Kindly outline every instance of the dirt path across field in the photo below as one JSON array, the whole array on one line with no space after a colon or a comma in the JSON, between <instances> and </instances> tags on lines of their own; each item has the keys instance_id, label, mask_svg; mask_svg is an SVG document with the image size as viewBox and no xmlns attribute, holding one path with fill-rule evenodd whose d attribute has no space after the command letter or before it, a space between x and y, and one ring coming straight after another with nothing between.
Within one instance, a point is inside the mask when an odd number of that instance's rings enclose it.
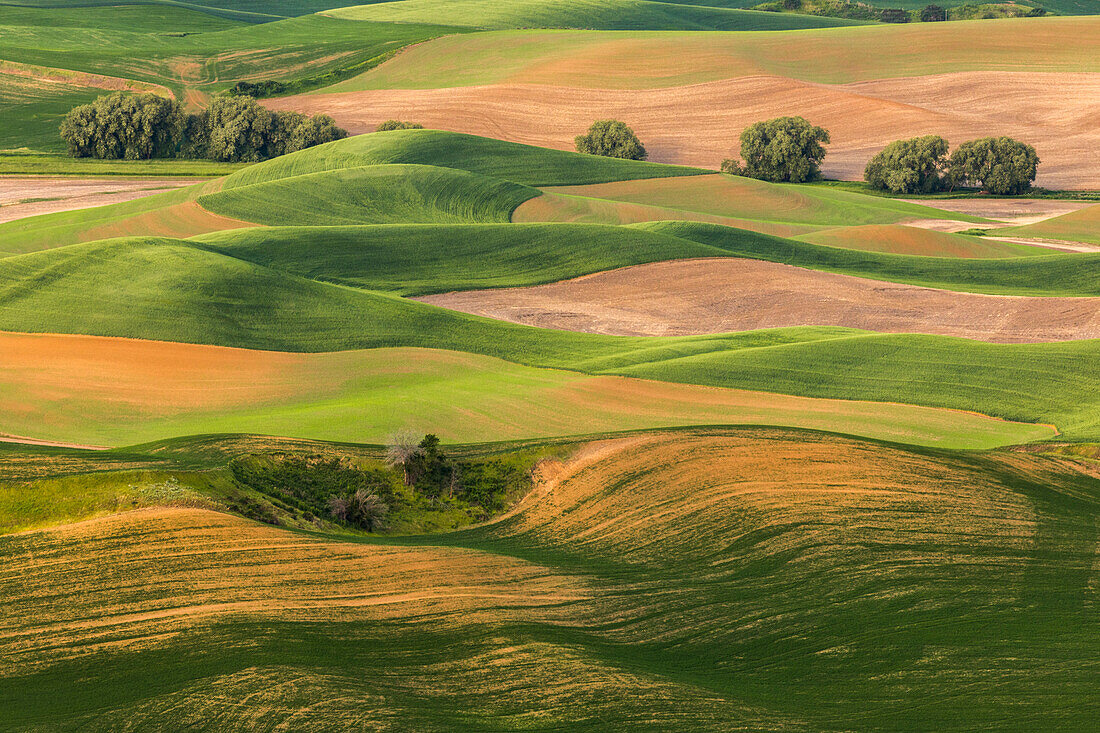
<instances>
[{"instance_id":1,"label":"dirt path across field","mask_svg":"<svg viewBox=\"0 0 1100 733\"><path fill-rule=\"evenodd\" d=\"M595 119L618 118L633 126L647 147L652 161L714 167L736 152L738 135L747 124L778 115L801 115L830 130L832 142L822 170L830 177L858 180L868 159L894 139L933 133L944 135L953 145L981 136L1008 135L1034 144L1042 161L1036 184L1052 188L1100 189L1100 127L1094 123L1100 114L1100 73L1066 73L987 71L953 73L837 85L818 84L777 76L751 76L659 89L597 89L515 83L433 89L395 89L301 95L264 101L271 108L330 114L351 132L368 132L385 118L411 119L427 126L570 150L575 136Z\"/></svg>"},{"instance_id":2,"label":"dirt path across field","mask_svg":"<svg viewBox=\"0 0 1100 733\"><path fill-rule=\"evenodd\" d=\"M106 178L73 178L38 176L0 176L0 223L37 215L92 207L133 200L161 192L195 184L197 179Z\"/></svg>"},{"instance_id":3,"label":"dirt path across field","mask_svg":"<svg viewBox=\"0 0 1100 733\"><path fill-rule=\"evenodd\" d=\"M672 261L629 267L536 287L459 292L423 297L418 300L460 311L540 327L619 335L669 336L728 332L764 328L811 325L850 327L878 331L948 335L992 342L1039 342L1100 338L1100 298L1052 298L995 296L953 292L826 273L758 260L717 258Z\"/></svg>"}]
</instances>

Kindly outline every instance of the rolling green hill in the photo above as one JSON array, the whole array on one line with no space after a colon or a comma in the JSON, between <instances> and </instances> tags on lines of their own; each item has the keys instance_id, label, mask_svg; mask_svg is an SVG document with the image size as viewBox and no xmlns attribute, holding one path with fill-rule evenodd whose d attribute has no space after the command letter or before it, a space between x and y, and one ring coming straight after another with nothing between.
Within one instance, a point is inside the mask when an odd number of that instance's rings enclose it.
<instances>
[{"instance_id":1,"label":"rolling green hill","mask_svg":"<svg viewBox=\"0 0 1100 733\"><path fill-rule=\"evenodd\" d=\"M166 469L101 475L95 483L164 507L0 538L9 571L1 578L0 641L0 704L11 727L59 730L220 726L256 728L298 724L306 707L312 720L342 728L368 724L377 729L729 731L1089 729L1097 713L1095 583L1098 482L1072 462L1044 456L931 452L790 430L708 430L633 436L597 444L563 464L555 482L505 520L449 535L371 540L286 531L202 508L219 506L195 490L213 475ZM35 484L50 492L90 490L95 477Z\"/></svg>"},{"instance_id":2,"label":"rolling green hill","mask_svg":"<svg viewBox=\"0 0 1100 733\"><path fill-rule=\"evenodd\" d=\"M827 247L724 226L687 222L657 222L624 227L592 224L525 224L470 226L373 226L315 229L304 227L229 230L200 236L195 239L232 256L317 279L410 296L469 289L536 285L643 263L699 257L734 257L758 259L866 278L967 292L1039 296L1083 297L1100 295L1096 274L1100 266L1100 254L1055 254L1023 258L965 259L901 255Z\"/></svg>"},{"instance_id":3,"label":"rolling green hill","mask_svg":"<svg viewBox=\"0 0 1100 733\"><path fill-rule=\"evenodd\" d=\"M486 0L400 0L359 5L326 11L326 15L345 19L408 23L432 23L482 29L542 28L615 30L680 30L713 31L721 30L768 31L853 25L853 21L804 15L776 14L708 6L704 3L696 5L655 2L648 0L513 0L503 3Z\"/></svg>"},{"instance_id":4,"label":"rolling green hill","mask_svg":"<svg viewBox=\"0 0 1100 733\"><path fill-rule=\"evenodd\" d=\"M193 239L206 247L249 262L317 280L408 296L459 290L541 284L620 267L679 258L724 256L726 252L719 248L633 228L581 224L397 225L312 228L284 227L218 232Z\"/></svg>"},{"instance_id":5,"label":"rolling green hill","mask_svg":"<svg viewBox=\"0 0 1100 733\"><path fill-rule=\"evenodd\" d=\"M217 214L260 224L302 226L365 223L409 223L508 222L512 211L524 201L540 194L536 189L482 175L452 169L421 165L376 165L364 167L336 169L231 188L199 197L198 202L202 207Z\"/></svg>"},{"instance_id":6,"label":"rolling green hill","mask_svg":"<svg viewBox=\"0 0 1100 733\"><path fill-rule=\"evenodd\" d=\"M462 314L379 292L324 283L224 255L181 240L131 238L77 245L0 260L0 329L26 332L77 333L303 352L406 346L468 351L527 365L809 396L898 402L970 410L1014 420L1054 423L1068 436L1079 439L1100 438L1100 399L1094 387L1100 377L1100 341L1005 345L921 335L884 335L839 328L792 328L708 336L664 338L618 337L539 329Z\"/></svg>"},{"instance_id":7,"label":"rolling green hill","mask_svg":"<svg viewBox=\"0 0 1100 733\"><path fill-rule=\"evenodd\" d=\"M232 174L225 179L224 189L328 170L386 164L416 164L458 169L501 179L528 186L574 185L633 179L698 175L711 172L687 167L587 155L526 145L447 131L414 129L390 131L350 137L253 165Z\"/></svg>"},{"instance_id":8,"label":"rolling green hill","mask_svg":"<svg viewBox=\"0 0 1100 733\"><path fill-rule=\"evenodd\" d=\"M748 236L741 230L711 224L691 222L655 222L633 225L638 228L686 239L725 250L729 255L765 260L825 271L950 290L1001 295L1064 296L1092 296L1100 294L1100 281L1096 276L1100 268L1100 254L1056 254L1018 258L966 259L927 257L863 251L818 245L760 234Z\"/></svg>"}]
</instances>

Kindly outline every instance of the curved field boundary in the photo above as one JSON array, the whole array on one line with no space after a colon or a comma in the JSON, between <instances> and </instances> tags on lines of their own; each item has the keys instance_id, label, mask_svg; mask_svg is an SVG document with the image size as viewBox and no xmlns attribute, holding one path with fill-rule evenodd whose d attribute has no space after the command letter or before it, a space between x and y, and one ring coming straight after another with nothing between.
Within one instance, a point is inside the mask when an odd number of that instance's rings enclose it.
<instances>
[{"instance_id":1,"label":"curved field boundary","mask_svg":"<svg viewBox=\"0 0 1100 733\"><path fill-rule=\"evenodd\" d=\"M0 326L3 330L118 336L298 352L312 352L404 346L464 351L533 366L818 397L899 402L977 411L1010 419L1054 423L1070 438L1087 439L1100 428L1097 391L1100 340L1039 344L991 344L939 336L879 334L832 327L807 327L673 338L621 337L534 328L460 313L385 293L327 283L236 258L181 240L132 238L103 241L0 259ZM932 262L954 273L973 263L1067 265L1066 273L1086 278L1079 265L1088 254L1000 260L955 260L881 255L792 243L801 247L865 258L894 258L893 263ZM727 247L764 245L781 249L791 242L746 232L716 227ZM1016 273L1029 278L1058 271L1049 268ZM713 226L689 223L665 223L669 226Z\"/></svg>"},{"instance_id":2,"label":"curved field boundary","mask_svg":"<svg viewBox=\"0 0 1100 733\"><path fill-rule=\"evenodd\" d=\"M779 184L724 174L710 174L691 177L640 179L579 186L545 187L545 191L565 196L592 198L726 217L733 217L768 222L822 226L847 226L891 223L917 217L976 222L985 220L970 215L937 209L931 206L810 185Z\"/></svg>"},{"instance_id":3,"label":"curved field boundary","mask_svg":"<svg viewBox=\"0 0 1100 733\"><path fill-rule=\"evenodd\" d=\"M343 442L381 443L397 430L409 428L436 433L449 442L484 442L699 424L752 424L806 427L912 444L959 448L987 448L1050 438L1057 434L1053 427L1009 422L969 413L892 404L811 399L525 367L474 354L426 349L384 349L305 355L126 339L0 333L0 432L53 442L122 445L189 434L258 433Z\"/></svg>"},{"instance_id":4,"label":"curved field boundary","mask_svg":"<svg viewBox=\"0 0 1100 733\"><path fill-rule=\"evenodd\" d=\"M590 197L545 192L540 196L530 199L519 206L512 214L512 221L518 223L547 222L588 223L611 225L622 225L655 221L680 220L708 222L781 237L790 237L814 231L819 227L812 225L783 223L721 216L712 214Z\"/></svg>"},{"instance_id":5,"label":"curved field boundary","mask_svg":"<svg viewBox=\"0 0 1100 733\"><path fill-rule=\"evenodd\" d=\"M323 15L350 20L407 23L429 23L483 29L540 28L572 28L610 30L633 30L772 31L859 25L858 21L798 14L777 14L723 7L630 0L510 0L506 4L490 0L403 0L399 4L390 2L351 6L325 11Z\"/></svg>"},{"instance_id":6,"label":"curved field boundary","mask_svg":"<svg viewBox=\"0 0 1100 733\"><path fill-rule=\"evenodd\" d=\"M971 259L988 259L1050 255L1050 251L1044 248L951 233L913 226L895 225L863 225L829 229L798 235L797 239L814 244L873 252L931 257L945 257Z\"/></svg>"},{"instance_id":7,"label":"curved field boundary","mask_svg":"<svg viewBox=\"0 0 1100 733\"><path fill-rule=\"evenodd\" d=\"M153 93L163 97L174 98L174 93L167 87L159 84L131 79L31 64L8 61L0 59L0 74L32 80L37 84L61 84L110 91L127 91L139 93Z\"/></svg>"},{"instance_id":8,"label":"curved field boundary","mask_svg":"<svg viewBox=\"0 0 1100 733\"><path fill-rule=\"evenodd\" d=\"M522 77L458 87L398 83L394 88L353 90L331 87L320 93L266 101L268 107L329 114L352 132L368 132L386 118L412 119L430 127L488 136L564 150L573 150L573 138L596 119L618 118L633 126L654 161L717 169L723 159L737 156L739 132L751 123L780 115L800 115L829 130L833 139L822 169L827 177L860 180L866 162L892 140L935 132L954 144L988 135L1007 135L1034 144L1042 161L1036 184L1052 188L1100 189L1100 132L1091 124L1100 92L1100 72L1019 71L1018 64L1007 70L963 72L953 68L939 74L845 85L828 85L774 74L746 71L743 62L730 62L718 78L693 83L676 79L647 88L614 89L613 70L622 69L625 83L643 73L633 66L649 58L641 51L639 56L600 60L593 69L593 88L557 69L540 82ZM675 49L677 57L691 57L694 46ZM803 67L826 67L816 60ZM800 45L794 38L784 48Z\"/></svg>"},{"instance_id":9,"label":"curved field boundary","mask_svg":"<svg viewBox=\"0 0 1100 733\"><path fill-rule=\"evenodd\" d=\"M454 169L422 165L374 165L364 167L335 169L229 188L199 197L198 202L202 207L223 216L269 225L337 225L379 223L445 223L508 222L513 209L528 199L540 195L536 189L491 177Z\"/></svg>"},{"instance_id":10,"label":"curved field boundary","mask_svg":"<svg viewBox=\"0 0 1100 733\"><path fill-rule=\"evenodd\" d=\"M1094 205L1075 211L1029 225L998 230L999 235L1081 242L1100 244L1100 205Z\"/></svg>"},{"instance_id":11,"label":"curved field boundary","mask_svg":"<svg viewBox=\"0 0 1100 733\"><path fill-rule=\"evenodd\" d=\"M216 214L201 207L196 201L201 195L218 191L222 183L219 179L121 203L82 209L44 214L18 219L0 224L0 258L114 237L148 235L174 237L188 237L222 230L255 227L254 223Z\"/></svg>"},{"instance_id":12,"label":"curved field boundary","mask_svg":"<svg viewBox=\"0 0 1100 733\"><path fill-rule=\"evenodd\" d=\"M1031 69L1049 72L1100 72L1100 61L1093 52L1100 43L1100 18L1094 17L1054 18L884 25L768 33L613 32L512 30L441 37L412 47L373 70L327 89L332 92L378 89L421 89L515 83L606 89L668 88L747 76L772 75L825 84L841 84L893 78L982 71L1019 71L1023 59Z\"/></svg>"},{"instance_id":13,"label":"curved field boundary","mask_svg":"<svg viewBox=\"0 0 1100 733\"><path fill-rule=\"evenodd\" d=\"M724 258L665 262L634 266L536 287L470 291L420 297L422 301L468 313L539 327L626 336L684 336L798 326L833 326L882 332L937 334L997 343L1024 343L1100 339L1100 298L1054 298L983 295L931 289L803 269L766 261Z\"/></svg>"}]
</instances>

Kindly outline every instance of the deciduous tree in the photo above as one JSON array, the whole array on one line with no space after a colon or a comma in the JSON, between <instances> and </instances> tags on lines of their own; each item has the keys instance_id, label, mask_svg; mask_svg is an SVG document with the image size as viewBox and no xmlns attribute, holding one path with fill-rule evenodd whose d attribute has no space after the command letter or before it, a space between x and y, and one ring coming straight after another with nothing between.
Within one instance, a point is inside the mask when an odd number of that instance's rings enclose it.
<instances>
[{"instance_id":1,"label":"deciduous tree","mask_svg":"<svg viewBox=\"0 0 1100 733\"><path fill-rule=\"evenodd\" d=\"M623 122L616 120L601 120L593 123L585 134L575 137L575 144L577 152L608 157L639 160L644 160L648 157L646 150L632 129Z\"/></svg>"},{"instance_id":2,"label":"deciduous tree","mask_svg":"<svg viewBox=\"0 0 1100 733\"><path fill-rule=\"evenodd\" d=\"M819 166L826 153L823 145L830 141L829 134L825 129L813 125L801 117L782 117L751 124L740 135L742 164L725 160L722 170L764 180L778 182L803 182L817 178L820 174Z\"/></svg>"},{"instance_id":3,"label":"deciduous tree","mask_svg":"<svg viewBox=\"0 0 1100 733\"><path fill-rule=\"evenodd\" d=\"M962 143L951 156L948 167L949 175L953 182L975 185L994 194L1013 195L1027 191L1036 175L1039 159L1034 146L1006 137L989 137Z\"/></svg>"},{"instance_id":4,"label":"deciduous tree","mask_svg":"<svg viewBox=\"0 0 1100 733\"><path fill-rule=\"evenodd\" d=\"M864 176L866 181L877 188L895 193L931 193L943 187L943 177L948 149L948 142L940 136L930 135L892 142L870 160L865 169Z\"/></svg>"}]
</instances>

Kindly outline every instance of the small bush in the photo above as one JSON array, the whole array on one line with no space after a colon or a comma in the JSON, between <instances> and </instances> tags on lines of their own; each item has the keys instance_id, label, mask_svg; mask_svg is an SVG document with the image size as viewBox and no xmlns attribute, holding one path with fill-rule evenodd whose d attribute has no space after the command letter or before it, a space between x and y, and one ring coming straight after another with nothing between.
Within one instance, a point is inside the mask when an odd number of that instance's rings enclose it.
<instances>
[{"instance_id":1,"label":"small bush","mask_svg":"<svg viewBox=\"0 0 1100 733\"><path fill-rule=\"evenodd\" d=\"M592 123L586 134L575 137L575 144L577 152L608 157L638 160L644 160L648 157L646 150L631 128L621 121L613 120L602 120Z\"/></svg>"},{"instance_id":2,"label":"small bush","mask_svg":"<svg viewBox=\"0 0 1100 733\"><path fill-rule=\"evenodd\" d=\"M417 123L395 120L391 119L383 122L376 127L375 131L380 132L405 129L423 129L423 125Z\"/></svg>"},{"instance_id":3,"label":"small bush","mask_svg":"<svg viewBox=\"0 0 1100 733\"><path fill-rule=\"evenodd\" d=\"M241 81L234 85L227 93L234 96L246 96L254 98L259 98L275 96L287 93L289 90L286 84L282 82L271 80L256 82Z\"/></svg>"},{"instance_id":4,"label":"small bush","mask_svg":"<svg viewBox=\"0 0 1100 733\"><path fill-rule=\"evenodd\" d=\"M883 9L881 12L880 19L886 23L906 23L910 22L911 18L907 10L901 9Z\"/></svg>"}]
</instances>

